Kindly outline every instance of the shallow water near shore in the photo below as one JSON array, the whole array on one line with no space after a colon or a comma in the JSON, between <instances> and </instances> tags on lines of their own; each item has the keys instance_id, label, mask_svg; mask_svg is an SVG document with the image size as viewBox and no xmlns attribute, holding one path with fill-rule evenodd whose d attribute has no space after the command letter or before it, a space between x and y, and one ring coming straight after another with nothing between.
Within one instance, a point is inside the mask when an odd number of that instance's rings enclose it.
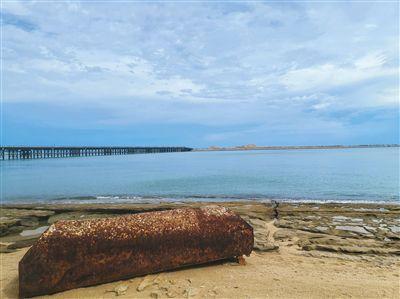
<instances>
[{"instance_id":1,"label":"shallow water near shore","mask_svg":"<svg viewBox=\"0 0 400 299\"><path fill-rule=\"evenodd\" d=\"M247 199L263 200L267 199L324 201L387 202L395 203L399 201L399 148L359 148L353 149L310 150L275 150L175 153L90 157L29 160L1 161L2 181L2 201L8 203L61 201L66 202L127 202L193 200L227 201Z\"/></svg>"}]
</instances>

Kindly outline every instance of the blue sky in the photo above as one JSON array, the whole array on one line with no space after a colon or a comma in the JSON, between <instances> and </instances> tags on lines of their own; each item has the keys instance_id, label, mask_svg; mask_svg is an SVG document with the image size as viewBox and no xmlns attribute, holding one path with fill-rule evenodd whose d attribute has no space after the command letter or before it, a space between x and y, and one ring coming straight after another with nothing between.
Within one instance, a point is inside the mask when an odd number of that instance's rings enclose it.
<instances>
[{"instance_id":1,"label":"blue sky","mask_svg":"<svg viewBox=\"0 0 400 299\"><path fill-rule=\"evenodd\" d=\"M2 106L3 144L10 145L184 145L198 147L247 144L270 145L309 145L387 143L399 143L399 2L205 2L201 3L185 2L143 3L79 1L36 2L24 1L5 1L2 10L3 50L3 101Z\"/></svg>"}]
</instances>

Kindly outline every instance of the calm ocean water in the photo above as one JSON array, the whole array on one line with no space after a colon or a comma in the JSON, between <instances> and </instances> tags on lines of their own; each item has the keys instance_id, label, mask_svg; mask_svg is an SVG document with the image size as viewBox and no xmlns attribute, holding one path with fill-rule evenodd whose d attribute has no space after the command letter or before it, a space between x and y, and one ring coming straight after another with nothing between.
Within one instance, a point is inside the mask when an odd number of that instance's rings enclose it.
<instances>
[{"instance_id":1,"label":"calm ocean water","mask_svg":"<svg viewBox=\"0 0 400 299\"><path fill-rule=\"evenodd\" d=\"M180 200L225 200L251 198L260 199L355 201L376 201L399 202L399 148L365 148L367 149L299 150L240 151L212 152L197 152L133 155L9 161L1 161L2 181L2 202L70 201L77 202L108 202Z\"/></svg>"}]
</instances>

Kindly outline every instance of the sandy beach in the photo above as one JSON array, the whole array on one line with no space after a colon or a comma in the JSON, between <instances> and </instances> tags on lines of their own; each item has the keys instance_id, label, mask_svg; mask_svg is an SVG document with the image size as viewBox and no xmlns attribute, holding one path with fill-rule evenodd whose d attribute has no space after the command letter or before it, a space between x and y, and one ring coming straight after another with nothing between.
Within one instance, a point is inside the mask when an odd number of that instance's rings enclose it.
<instances>
[{"instance_id":1,"label":"sandy beach","mask_svg":"<svg viewBox=\"0 0 400 299\"><path fill-rule=\"evenodd\" d=\"M246 259L246 265L240 265L232 261L223 261L94 286L66 291L44 297L65 298L112 298L116 296L130 298L326 298L400 298L400 231L400 207L396 205L356 204L327 204L283 203L275 202L263 203L246 201L238 202L218 203L235 211L253 226L255 234L255 246L251 256ZM18 298L18 263L32 243L49 224L61 219L82 219L113 216L152 210L172 209L176 207L209 205L213 203L165 203L161 204L97 204L25 205L3 206L1 212L1 298Z\"/></svg>"}]
</instances>

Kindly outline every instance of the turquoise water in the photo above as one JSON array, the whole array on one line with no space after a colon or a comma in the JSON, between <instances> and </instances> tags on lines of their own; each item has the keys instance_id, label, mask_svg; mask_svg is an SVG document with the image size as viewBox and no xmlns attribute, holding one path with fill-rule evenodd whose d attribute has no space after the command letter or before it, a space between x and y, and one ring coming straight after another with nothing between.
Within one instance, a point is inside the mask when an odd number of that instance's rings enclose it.
<instances>
[{"instance_id":1,"label":"turquoise water","mask_svg":"<svg viewBox=\"0 0 400 299\"><path fill-rule=\"evenodd\" d=\"M363 149L305 150L237 151L215 152L196 152L69 158L9 161L1 161L2 179L2 202L63 201L86 202L117 202L158 200L225 200L249 198L260 199L355 201L399 201L399 148L365 148Z\"/></svg>"}]
</instances>

